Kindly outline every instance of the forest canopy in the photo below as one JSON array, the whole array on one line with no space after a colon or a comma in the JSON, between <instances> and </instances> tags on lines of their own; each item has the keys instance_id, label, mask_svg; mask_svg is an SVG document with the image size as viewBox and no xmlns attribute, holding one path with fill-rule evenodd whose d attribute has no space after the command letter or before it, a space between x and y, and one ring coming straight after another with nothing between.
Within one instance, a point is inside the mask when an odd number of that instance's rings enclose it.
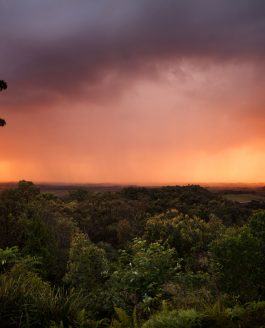
<instances>
[{"instance_id":1,"label":"forest canopy","mask_svg":"<svg viewBox=\"0 0 265 328\"><path fill-rule=\"evenodd\" d=\"M130 188L109 192L95 192L84 188L72 191L61 197L45 192L31 182L21 180L15 188L5 190L0 193L0 323L1 327L170 327L260 327L265 319L265 284L264 280L265 254L265 203L244 204L228 200L220 193L213 192L196 185L155 188Z\"/></svg>"}]
</instances>

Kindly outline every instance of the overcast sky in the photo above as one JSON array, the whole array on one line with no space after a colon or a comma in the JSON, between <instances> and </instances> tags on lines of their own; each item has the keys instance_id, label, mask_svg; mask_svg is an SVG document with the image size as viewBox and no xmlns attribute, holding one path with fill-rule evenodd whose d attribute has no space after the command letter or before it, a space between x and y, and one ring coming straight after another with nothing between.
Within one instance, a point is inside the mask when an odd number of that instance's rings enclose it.
<instances>
[{"instance_id":1,"label":"overcast sky","mask_svg":"<svg viewBox=\"0 0 265 328\"><path fill-rule=\"evenodd\" d=\"M8 89L0 94L0 117L6 118L7 126L0 129L0 181L14 181L20 179L55 182L105 182L150 184L206 182L265 182L265 0L259 0L99 0L23 0L0 0L0 78L8 81Z\"/></svg>"}]
</instances>

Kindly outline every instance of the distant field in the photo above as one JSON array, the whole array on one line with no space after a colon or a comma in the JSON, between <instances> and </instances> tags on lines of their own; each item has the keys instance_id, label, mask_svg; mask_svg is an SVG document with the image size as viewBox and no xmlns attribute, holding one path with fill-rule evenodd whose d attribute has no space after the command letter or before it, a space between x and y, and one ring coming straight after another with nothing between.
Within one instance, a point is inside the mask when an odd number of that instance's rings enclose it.
<instances>
[{"instance_id":1,"label":"distant field","mask_svg":"<svg viewBox=\"0 0 265 328\"><path fill-rule=\"evenodd\" d=\"M265 201L265 191L264 184L262 184L263 188L259 185L238 185L224 184L222 185L204 185L205 188L214 193L219 193L223 197L229 200L234 201L241 203L247 203L253 200L260 201ZM64 197L70 192L81 188L87 190L95 192L114 192L120 190L125 187L128 187L128 185L97 184L96 184L60 184L42 183L37 185L43 193L51 193L59 197ZM0 183L0 194L3 190L15 188L17 187L17 183L10 182L10 183ZM154 186L151 188L155 188L158 186Z\"/></svg>"},{"instance_id":2,"label":"distant field","mask_svg":"<svg viewBox=\"0 0 265 328\"><path fill-rule=\"evenodd\" d=\"M59 197L67 196L66 195L70 192L79 189L83 189L94 192L114 192L119 190L123 187L120 186L104 185L80 185L82 186L75 185L77 186L73 185L62 187L64 186L59 186L53 185L55 186L47 185L49 186L42 185L38 186L40 187L41 192L50 193L51 193Z\"/></svg>"},{"instance_id":3,"label":"distant field","mask_svg":"<svg viewBox=\"0 0 265 328\"><path fill-rule=\"evenodd\" d=\"M123 188L125 186L120 185L104 184L79 184L81 185L75 184L35 184L40 188L41 192L54 194L60 197L62 197L66 195L70 192L79 189L83 189L95 192L110 192L117 191ZM11 183L13 182L9 183L0 183L0 193L4 190L8 189L12 189L17 187L17 183Z\"/></svg>"},{"instance_id":4,"label":"distant field","mask_svg":"<svg viewBox=\"0 0 265 328\"><path fill-rule=\"evenodd\" d=\"M245 203L249 202L253 200L260 201L265 201L265 195L263 194L246 193L242 194L226 194L222 196L227 199L232 201L236 201L241 203Z\"/></svg>"}]
</instances>

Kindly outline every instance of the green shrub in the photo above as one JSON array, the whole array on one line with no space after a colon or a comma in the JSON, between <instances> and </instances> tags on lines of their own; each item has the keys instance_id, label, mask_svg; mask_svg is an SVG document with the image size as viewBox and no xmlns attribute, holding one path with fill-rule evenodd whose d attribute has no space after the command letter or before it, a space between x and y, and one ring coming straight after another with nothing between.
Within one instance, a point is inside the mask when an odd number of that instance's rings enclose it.
<instances>
[{"instance_id":1,"label":"green shrub","mask_svg":"<svg viewBox=\"0 0 265 328\"><path fill-rule=\"evenodd\" d=\"M194 310L168 311L164 310L156 314L143 324L142 328L207 328L265 328L265 302L250 303L243 307L241 306L236 306L233 308L226 308L219 302L216 303L203 312L198 312Z\"/></svg>"},{"instance_id":2,"label":"green shrub","mask_svg":"<svg viewBox=\"0 0 265 328\"><path fill-rule=\"evenodd\" d=\"M240 319L240 327L245 328L258 328L265 327L265 302L255 302L248 304L242 312L239 317Z\"/></svg>"},{"instance_id":3,"label":"green shrub","mask_svg":"<svg viewBox=\"0 0 265 328\"><path fill-rule=\"evenodd\" d=\"M77 324L80 312L84 307L86 303L84 298L73 290L67 292L62 289L53 289L48 283L43 281L37 274L29 271L22 265L15 265L10 272L0 275L0 327L49 327L51 322L58 323L62 322L65 327L79 327Z\"/></svg>"},{"instance_id":4,"label":"green shrub","mask_svg":"<svg viewBox=\"0 0 265 328\"><path fill-rule=\"evenodd\" d=\"M143 328L194 328L201 327L201 321L203 317L203 315L194 310L184 310L180 311L163 311L155 315L148 320L143 326Z\"/></svg>"}]
</instances>

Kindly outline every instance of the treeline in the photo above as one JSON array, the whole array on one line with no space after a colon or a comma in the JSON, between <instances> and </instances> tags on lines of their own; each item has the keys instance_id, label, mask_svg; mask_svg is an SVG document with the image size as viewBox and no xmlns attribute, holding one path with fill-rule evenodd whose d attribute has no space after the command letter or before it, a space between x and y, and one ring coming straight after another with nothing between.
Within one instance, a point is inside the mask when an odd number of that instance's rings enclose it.
<instances>
[{"instance_id":1,"label":"treeline","mask_svg":"<svg viewBox=\"0 0 265 328\"><path fill-rule=\"evenodd\" d=\"M264 204L258 202L251 206L232 202L199 186L148 188L127 188L114 192L93 192L83 189L72 191L64 198L42 192L31 182L21 181L16 188L3 191L0 195L0 327L9 327L143 327L265 327L265 217Z\"/></svg>"}]
</instances>

